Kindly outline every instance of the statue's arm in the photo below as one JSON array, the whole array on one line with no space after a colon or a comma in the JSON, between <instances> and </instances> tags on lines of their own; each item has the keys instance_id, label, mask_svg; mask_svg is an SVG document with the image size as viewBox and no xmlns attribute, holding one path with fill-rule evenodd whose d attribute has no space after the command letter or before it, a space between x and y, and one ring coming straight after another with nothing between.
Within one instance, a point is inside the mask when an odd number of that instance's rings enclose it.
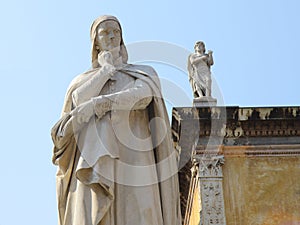
<instances>
[{"instance_id":1,"label":"statue's arm","mask_svg":"<svg viewBox=\"0 0 300 225\"><path fill-rule=\"evenodd\" d=\"M72 95L72 100L75 106L78 106L83 103L91 99L91 97L99 96L99 92L107 81L109 79L110 79L114 72L114 68L113 67L108 65L103 67L99 70L97 74L87 81L73 92Z\"/></svg>"},{"instance_id":2,"label":"statue's arm","mask_svg":"<svg viewBox=\"0 0 300 225\"><path fill-rule=\"evenodd\" d=\"M64 147L82 127L85 123L78 123L73 114L72 116L72 112L66 114L52 127L51 131L51 135L54 145L58 148L64 148Z\"/></svg>"},{"instance_id":3,"label":"statue's arm","mask_svg":"<svg viewBox=\"0 0 300 225\"><path fill-rule=\"evenodd\" d=\"M67 137L72 134L76 134L90 119L95 114L100 118L107 112L111 110L134 110L143 109L147 107L150 103L153 95L152 90L145 80L137 79L131 87L131 88L126 89L115 93L94 97L82 103L78 106L74 108L71 112L67 113L69 116L67 121L62 123L58 133L63 139Z\"/></svg>"},{"instance_id":4,"label":"statue's arm","mask_svg":"<svg viewBox=\"0 0 300 225\"><path fill-rule=\"evenodd\" d=\"M190 61L192 65L199 63L199 62L204 60L207 59L207 55L205 54L200 56L195 54L192 54L190 57Z\"/></svg>"},{"instance_id":5,"label":"statue's arm","mask_svg":"<svg viewBox=\"0 0 300 225\"><path fill-rule=\"evenodd\" d=\"M60 167L60 172L63 173L67 171L69 167L69 163L71 162L73 153L76 149L76 136L79 131L86 125L86 120L78 119L77 111L81 108L83 108L81 104L80 106L75 108L70 112L63 115L59 121L55 124L51 130L51 136L54 144L52 162Z\"/></svg>"},{"instance_id":6,"label":"statue's arm","mask_svg":"<svg viewBox=\"0 0 300 225\"><path fill-rule=\"evenodd\" d=\"M114 110L134 110L145 109L150 103L152 101L153 95L152 91L149 85L143 80L137 79L132 87L112 94L103 95L93 98L92 102L93 100L96 115L99 117L103 116L107 111Z\"/></svg>"},{"instance_id":7,"label":"statue's arm","mask_svg":"<svg viewBox=\"0 0 300 225\"><path fill-rule=\"evenodd\" d=\"M208 53L208 63L210 66L214 64L213 55L212 57L213 52L209 50Z\"/></svg>"},{"instance_id":8,"label":"statue's arm","mask_svg":"<svg viewBox=\"0 0 300 225\"><path fill-rule=\"evenodd\" d=\"M52 127L51 132L51 136L54 144L56 148L61 149L65 148L68 144L74 137L74 135L78 133L82 128L89 120L93 113L93 108L91 107L87 107L88 103L84 103L76 107L71 111L64 114L54 126Z\"/></svg>"}]
</instances>

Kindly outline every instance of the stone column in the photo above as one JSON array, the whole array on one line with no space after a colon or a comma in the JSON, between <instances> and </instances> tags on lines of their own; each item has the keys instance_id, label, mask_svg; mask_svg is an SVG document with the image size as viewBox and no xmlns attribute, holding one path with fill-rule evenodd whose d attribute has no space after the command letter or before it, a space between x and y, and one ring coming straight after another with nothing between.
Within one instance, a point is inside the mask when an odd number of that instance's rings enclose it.
<instances>
[{"instance_id":1,"label":"stone column","mask_svg":"<svg viewBox=\"0 0 300 225\"><path fill-rule=\"evenodd\" d=\"M199 186L201 201L201 207L202 209L200 213L200 225L226 225L225 211L223 194L222 179L223 179L222 166L224 163L224 156L218 155L212 156L202 155L204 156L194 155L194 161L198 166L199 170L198 171Z\"/></svg>"}]
</instances>

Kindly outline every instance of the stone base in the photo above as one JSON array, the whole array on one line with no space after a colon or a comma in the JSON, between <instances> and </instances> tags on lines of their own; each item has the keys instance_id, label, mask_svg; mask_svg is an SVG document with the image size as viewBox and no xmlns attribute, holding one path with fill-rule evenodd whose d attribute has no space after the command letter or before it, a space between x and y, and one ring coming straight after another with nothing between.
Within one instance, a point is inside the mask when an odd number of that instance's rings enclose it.
<instances>
[{"instance_id":1,"label":"stone base","mask_svg":"<svg viewBox=\"0 0 300 225\"><path fill-rule=\"evenodd\" d=\"M193 106L196 107L209 107L216 106L217 104L217 99L207 96L203 96L205 97L194 98L193 102Z\"/></svg>"}]
</instances>

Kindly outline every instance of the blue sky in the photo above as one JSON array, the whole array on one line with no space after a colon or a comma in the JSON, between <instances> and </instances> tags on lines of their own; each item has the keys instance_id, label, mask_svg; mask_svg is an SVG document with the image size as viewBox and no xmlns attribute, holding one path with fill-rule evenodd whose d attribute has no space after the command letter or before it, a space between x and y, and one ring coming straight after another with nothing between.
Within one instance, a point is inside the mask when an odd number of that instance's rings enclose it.
<instances>
[{"instance_id":1,"label":"blue sky","mask_svg":"<svg viewBox=\"0 0 300 225\"><path fill-rule=\"evenodd\" d=\"M1 2L0 13L1 40L0 44L1 104L2 132L2 162L0 166L2 177L0 190L1 224L7 225L11 224L52 225L57 223L55 191L55 176L56 168L51 164L52 146L50 135L50 128L59 118L65 92L68 85L72 78L90 68L90 48L89 31L92 21L101 14L112 14L118 17L123 27L124 39L126 44L149 41L157 41L173 45L182 50L192 52L194 43L199 40L205 41L207 49L213 50L215 63L211 70L218 88L213 94L223 97L225 105L254 106L300 105L299 94L300 57L299 0L252 0L166 1L155 0L149 1L111 1L47 0L43 1L31 0L24 1L11 0ZM165 62L151 63L163 79L173 82L191 100L191 91L184 66L178 68ZM178 92L167 87L164 93L170 96ZM162 49L157 48L157 55L162 55ZM171 58L175 54L167 52ZM185 105L188 106L192 103L187 101ZM186 63L183 56L182 65ZM178 55L177 59L181 59L182 55ZM150 49L145 48L145 54Z\"/></svg>"}]
</instances>

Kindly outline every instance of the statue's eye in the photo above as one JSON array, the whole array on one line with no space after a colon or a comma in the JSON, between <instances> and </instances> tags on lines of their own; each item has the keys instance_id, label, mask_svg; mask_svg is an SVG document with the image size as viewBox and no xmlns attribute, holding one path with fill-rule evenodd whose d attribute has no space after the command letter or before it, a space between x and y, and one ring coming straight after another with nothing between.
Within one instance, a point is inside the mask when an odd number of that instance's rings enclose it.
<instances>
[{"instance_id":1,"label":"statue's eye","mask_svg":"<svg viewBox=\"0 0 300 225\"><path fill-rule=\"evenodd\" d=\"M107 32L103 30L99 32L98 35L102 36L106 35Z\"/></svg>"}]
</instances>

